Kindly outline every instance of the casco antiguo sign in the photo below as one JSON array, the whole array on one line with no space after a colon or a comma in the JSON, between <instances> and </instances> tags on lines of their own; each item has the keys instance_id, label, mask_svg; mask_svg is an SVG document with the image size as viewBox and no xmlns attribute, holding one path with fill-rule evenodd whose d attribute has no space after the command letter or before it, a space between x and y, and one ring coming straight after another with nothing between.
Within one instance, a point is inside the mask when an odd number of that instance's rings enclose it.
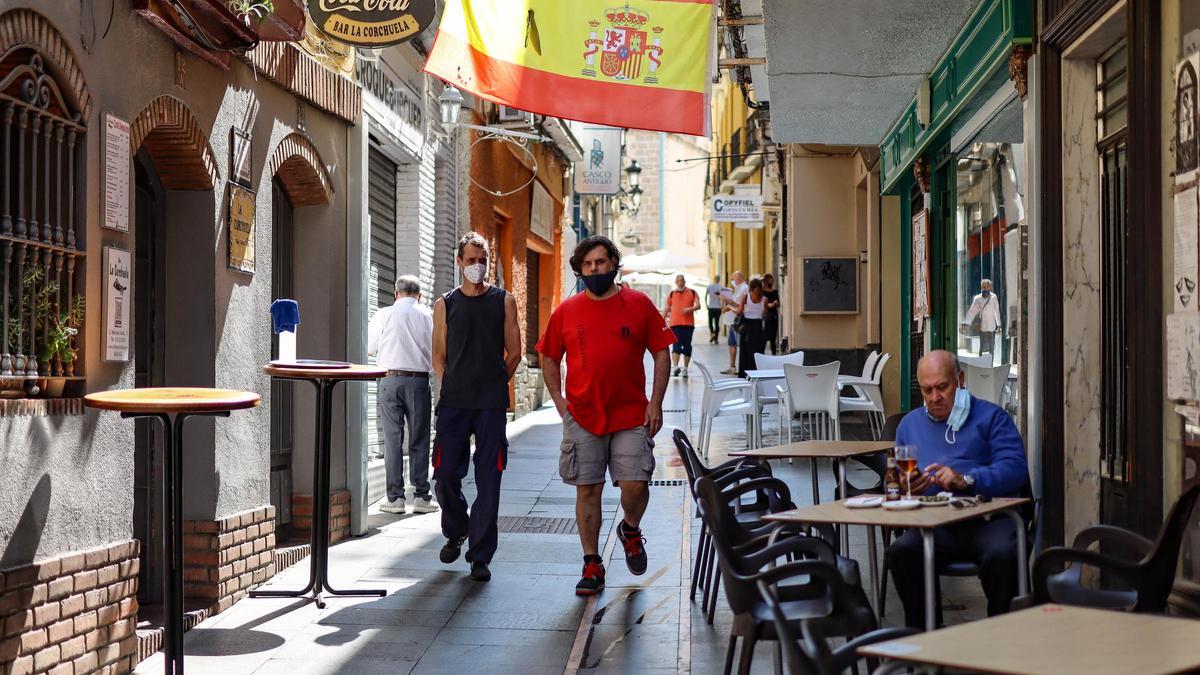
<instances>
[{"instance_id":1,"label":"casco antiguo sign","mask_svg":"<svg viewBox=\"0 0 1200 675\"><path fill-rule=\"evenodd\" d=\"M375 48L398 44L415 37L431 24L435 16L435 0L308 0L308 8L313 20L318 27L335 40L356 46Z\"/></svg>"}]
</instances>

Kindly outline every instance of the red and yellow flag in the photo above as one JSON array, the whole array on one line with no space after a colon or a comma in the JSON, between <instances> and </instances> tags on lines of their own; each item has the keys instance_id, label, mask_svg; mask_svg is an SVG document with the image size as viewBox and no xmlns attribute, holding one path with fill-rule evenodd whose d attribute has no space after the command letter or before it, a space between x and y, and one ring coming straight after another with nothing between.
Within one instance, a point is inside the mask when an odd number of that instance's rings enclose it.
<instances>
[{"instance_id":1,"label":"red and yellow flag","mask_svg":"<svg viewBox=\"0 0 1200 675\"><path fill-rule=\"evenodd\" d=\"M699 135L709 134L708 99L713 0L493 0L448 0L425 70L462 89L505 106L551 116L613 126Z\"/></svg>"}]
</instances>

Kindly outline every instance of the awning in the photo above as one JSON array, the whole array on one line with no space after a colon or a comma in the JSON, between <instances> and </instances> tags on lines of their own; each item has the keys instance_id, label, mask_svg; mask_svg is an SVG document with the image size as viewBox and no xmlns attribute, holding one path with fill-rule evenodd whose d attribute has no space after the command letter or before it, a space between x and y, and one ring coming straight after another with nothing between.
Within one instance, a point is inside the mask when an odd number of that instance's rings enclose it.
<instances>
[{"instance_id":1,"label":"awning","mask_svg":"<svg viewBox=\"0 0 1200 675\"><path fill-rule=\"evenodd\" d=\"M255 18L242 19L231 11L226 0L134 0L134 11L161 30L181 47L222 69L228 69L228 53L243 53L264 41L295 41L304 37L305 15L302 0L274 0L272 12L263 15L261 21Z\"/></svg>"},{"instance_id":2,"label":"awning","mask_svg":"<svg viewBox=\"0 0 1200 675\"><path fill-rule=\"evenodd\" d=\"M895 0L885 3L874 0L763 0L773 141L785 143L818 143L836 145L878 145L886 132L912 98L920 82L951 43L980 0Z\"/></svg>"}]
</instances>

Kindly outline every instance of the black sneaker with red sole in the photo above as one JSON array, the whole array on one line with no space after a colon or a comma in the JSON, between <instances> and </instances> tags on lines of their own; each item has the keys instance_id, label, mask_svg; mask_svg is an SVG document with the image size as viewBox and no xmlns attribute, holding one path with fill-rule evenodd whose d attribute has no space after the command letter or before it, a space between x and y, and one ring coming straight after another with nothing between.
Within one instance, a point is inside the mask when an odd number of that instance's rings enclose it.
<instances>
[{"instance_id":1,"label":"black sneaker with red sole","mask_svg":"<svg viewBox=\"0 0 1200 675\"><path fill-rule=\"evenodd\" d=\"M594 562L585 562L583 569L581 580L577 583L576 590L576 595L585 597L595 595L604 590L605 584L605 569L602 563Z\"/></svg>"},{"instance_id":2,"label":"black sneaker with red sole","mask_svg":"<svg viewBox=\"0 0 1200 675\"><path fill-rule=\"evenodd\" d=\"M639 529L627 533L623 523L618 528L618 537L625 551L625 559L630 572L635 575L642 575L647 571L648 560L644 544L646 540Z\"/></svg>"}]
</instances>

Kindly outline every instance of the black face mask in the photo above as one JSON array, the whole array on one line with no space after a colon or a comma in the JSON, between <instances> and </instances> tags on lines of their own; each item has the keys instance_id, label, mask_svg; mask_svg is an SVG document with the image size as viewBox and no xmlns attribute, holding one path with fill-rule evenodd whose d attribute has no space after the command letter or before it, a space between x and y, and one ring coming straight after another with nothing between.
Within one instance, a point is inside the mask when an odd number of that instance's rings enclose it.
<instances>
[{"instance_id":1,"label":"black face mask","mask_svg":"<svg viewBox=\"0 0 1200 675\"><path fill-rule=\"evenodd\" d=\"M587 289L595 295L600 296L604 295L612 287L618 271L614 270L607 273L584 275L580 277Z\"/></svg>"}]
</instances>

